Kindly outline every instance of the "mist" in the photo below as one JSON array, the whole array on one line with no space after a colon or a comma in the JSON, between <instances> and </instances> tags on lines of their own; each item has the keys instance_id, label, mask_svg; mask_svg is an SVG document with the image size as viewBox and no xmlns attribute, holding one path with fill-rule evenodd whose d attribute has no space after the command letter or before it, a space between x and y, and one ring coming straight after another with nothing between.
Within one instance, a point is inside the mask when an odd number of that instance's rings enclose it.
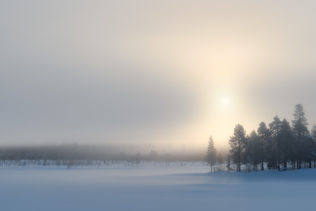
<instances>
[{"instance_id":1,"label":"mist","mask_svg":"<svg viewBox=\"0 0 316 211\"><path fill-rule=\"evenodd\" d=\"M303 103L310 118L310 125L315 124L315 101L312 96L315 88L315 31L313 25L315 2L305 0L299 8L294 1L252 1L230 2L200 1L194 3L190 1L162 1L158 3L139 1L132 2L124 1L69 1L32 1L27 3L19 1L1 2L0 70L0 87L1 107L0 133L1 145L42 145L71 143L86 144L132 143L205 149L208 137L212 134L217 145L224 148L235 124L242 123L249 132L258 125L258 119L269 120L277 113L289 119L292 114L291 104ZM226 105L222 104L222 98L228 99Z\"/></svg>"},{"instance_id":2,"label":"mist","mask_svg":"<svg viewBox=\"0 0 316 211\"><path fill-rule=\"evenodd\" d=\"M124 210L183 211L190 210L257 211L278 210L315 210L316 173L316 0L221 0L163 0L157 1L131 0L0 0L0 210L50 211L63 210L72 211L101 210L120 211Z\"/></svg>"}]
</instances>

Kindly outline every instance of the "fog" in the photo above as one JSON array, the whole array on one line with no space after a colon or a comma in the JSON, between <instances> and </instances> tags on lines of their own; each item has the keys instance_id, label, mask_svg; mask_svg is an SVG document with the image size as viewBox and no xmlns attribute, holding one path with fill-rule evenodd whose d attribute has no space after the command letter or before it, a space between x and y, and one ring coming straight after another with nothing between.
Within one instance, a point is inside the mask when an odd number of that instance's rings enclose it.
<instances>
[{"instance_id":1,"label":"fog","mask_svg":"<svg viewBox=\"0 0 316 211\"><path fill-rule=\"evenodd\" d=\"M313 96L316 84L315 11L316 5L314 1L231 1L162 1L156 2L140 1L39 1L33 0L28 2L13 0L0 2L0 46L0 145L44 145L76 143L81 144L134 144L168 148L205 149L209 136L213 135L217 147L225 147L235 124L242 123L248 131L256 128L261 120L269 122L276 113L291 120L294 104L303 103L311 127L315 123L316 101Z\"/></svg>"}]
</instances>

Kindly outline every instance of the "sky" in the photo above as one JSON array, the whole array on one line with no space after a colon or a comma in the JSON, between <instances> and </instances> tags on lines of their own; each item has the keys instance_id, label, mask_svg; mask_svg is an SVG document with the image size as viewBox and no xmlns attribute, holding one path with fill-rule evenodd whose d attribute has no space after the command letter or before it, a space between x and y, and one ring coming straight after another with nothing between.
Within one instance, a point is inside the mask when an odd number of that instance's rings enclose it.
<instances>
[{"instance_id":1,"label":"sky","mask_svg":"<svg viewBox=\"0 0 316 211\"><path fill-rule=\"evenodd\" d=\"M250 1L170 0L153 1L139 0L111 0L105 1L89 0L54 0L0 1L0 145L80 143L89 144L139 144L151 146L159 145L168 148L176 147L186 149L204 148L211 134L217 147L225 147L236 123L243 124L247 132L257 128L260 121L270 122L276 114L291 121L295 103L303 104L311 127L316 121L316 101L314 91L316 87L316 1L269 0L265 1L254 0Z\"/></svg>"}]
</instances>

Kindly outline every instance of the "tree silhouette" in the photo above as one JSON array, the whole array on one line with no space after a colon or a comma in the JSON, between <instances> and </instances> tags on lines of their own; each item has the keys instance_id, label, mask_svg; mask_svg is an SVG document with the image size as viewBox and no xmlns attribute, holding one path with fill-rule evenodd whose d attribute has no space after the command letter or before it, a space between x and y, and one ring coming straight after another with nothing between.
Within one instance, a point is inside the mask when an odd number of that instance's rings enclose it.
<instances>
[{"instance_id":1,"label":"tree silhouette","mask_svg":"<svg viewBox=\"0 0 316 211\"><path fill-rule=\"evenodd\" d=\"M260 139L260 143L259 141L260 146L260 150L259 155L260 159L261 169L263 172L264 168L264 161L268 160L267 159L267 152L268 152L267 148L266 148L269 143L269 142L271 139L271 134L270 130L269 130L264 122L261 122L257 131L258 135Z\"/></svg>"},{"instance_id":2,"label":"tree silhouette","mask_svg":"<svg viewBox=\"0 0 316 211\"><path fill-rule=\"evenodd\" d=\"M296 164L297 162L297 168L301 168L302 166L302 162L308 158L304 154L307 149L308 145L308 140L309 132L307 127L308 125L306 117L305 119L305 115L302 104L298 104L295 106L294 119L292 123L293 125L293 130L296 140L297 159Z\"/></svg>"},{"instance_id":3,"label":"tree silhouette","mask_svg":"<svg viewBox=\"0 0 316 211\"><path fill-rule=\"evenodd\" d=\"M230 153L231 151L231 156L233 160L237 165L237 171L241 171L241 164L243 160L242 161L245 152L246 140L246 133L243 126L239 124L238 123L235 127L234 131L234 135L230 138L229 143L231 148Z\"/></svg>"},{"instance_id":4,"label":"tree silhouette","mask_svg":"<svg viewBox=\"0 0 316 211\"><path fill-rule=\"evenodd\" d=\"M214 167L216 162L216 150L214 144L213 138L211 137L210 136L208 144L208 148L206 160L209 165L210 165L211 171L211 172L214 171Z\"/></svg>"},{"instance_id":5,"label":"tree silhouette","mask_svg":"<svg viewBox=\"0 0 316 211\"><path fill-rule=\"evenodd\" d=\"M240 172L242 164L246 164L247 171L251 165L254 170L257 170L259 164L261 170L264 170L266 162L268 169L287 170L290 164L292 168L296 168L298 169L304 167L312 168L312 164L314 161L314 168L316 161L316 127L315 125L309 133L307 119L306 119L303 107L300 103L295 106L294 119L291 126L289 122L285 118L281 121L279 117L275 116L269 126L268 128L264 122L260 122L257 132L253 131L247 136L242 125L238 124L234 130L234 135L229 140L230 148L230 157L236 166L236 170Z\"/></svg>"}]
</instances>

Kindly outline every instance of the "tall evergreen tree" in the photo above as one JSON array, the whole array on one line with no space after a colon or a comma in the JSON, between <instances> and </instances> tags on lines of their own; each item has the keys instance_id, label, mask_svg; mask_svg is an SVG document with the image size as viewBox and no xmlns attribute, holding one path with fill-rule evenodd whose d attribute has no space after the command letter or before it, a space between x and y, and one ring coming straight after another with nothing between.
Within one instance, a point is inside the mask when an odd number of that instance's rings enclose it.
<instances>
[{"instance_id":1,"label":"tall evergreen tree","mask_svg":"<svg viewBox=\"0 0 316 211\"><path fill-rule=\"evenodd\" d=\"M207 162L210 166L211 170L211 172L213 171L216 163L216 150L214 144L213 138L211 137L209 138L208 147L207 156L206 158Z\"/></svg>"},{"instance_id":2,"label":"tall evergreen tree","mask_svg":"<svg viewBox=\"0 0 316 211\"><path fill-rule=\"evenodd\" d=\"M280 160L279 141L279 136L281 129L282 122L281 121L278 116L275 116L273 120L269 125L269 126L271 133L271 137L272 137L269 148L270 148L269 156L270 158L268 165L269 168L280 168L279 164Z\"/></svg>"},{"instance_id":3,"label":"tall evergreen tree","mask_svg":"<svg viewBox=\"0 0 316 211\"><path fill-rule=\"evenodd\" d=\"M312 151L312 156L314 163L314 167L316 167L316 126L315 124L312 128L311 132L311 136L313 144Z\"/></svg>"},{"instance_id":4,"label":"tall evergreen tree","mask_svg":"<svg viewBox=\"0 0 316 211\"><path fill-rule=\"evenodd\" d=\"M311 132L311 135L315 142L316 140L316 125L313 125Z\"/></svg>"},{"instance_id":5,"label":"tall evergreen tree","mask_svg":"<svg viewBox=\"0 0 316 211\"><path fill-rule=\"evenodd\" d=\"M293 130L296 136L301 137L303 137L309 135L308 126L308 124L303 107L303 105L299 104L298 104L295 106L294 119L292 123L293 125Z\"/></svg>"},{"instance_id":6,"label":"tall evergreen tree","mask_svg":"<svg viewBox=\"0 0 316 211\"><path fill-rule=\"evenodd\" d=\"M289 122L285 119L282 121L281 128L280 133L279 133L277 138L278 144L279 156L280 160L279 161L283 163L283 168L286 169L287 169L287 165L288 161L293 161L294 159L294 152L295 148L294 141L295 141L291 127Z\"/></svg>"},{"instance_id":7,"label":"tall evergreen tree","mask_svg":"<svg viewBox=\"0 0 316 211\"><path fill-rule=\"evenodd\" d=\"M306 118L305 115L303 107L300 103L295 106L294 119L292 123L293 125L293 130L296 140L296 148L297 168L301 168L302 162L308 160L308 156L309 155L305 154L310 152L306 152L310 144L309 134L308 127L308 123Z\"/></svg>"},{"instance_id":8,"label":"tall evergreen tree","mask_svg":"<svg viewBox=\"0 0 316 211\"><path fill-rule=\"evenodd\" d=\"M247 161L252 164L254 170L258 170L257 169L258 164L261 162L261 151L260 138L255 131L252 131L250 135L247 137L246 152L246 161Z\"/></svg>"},{"instance_id":9,"label":"tall evergreen tree","mask_svg":"<svg viewBox=\"0 0 316 211\"><path fill-rule=\"evenodd\" d=\"M239 124L238 123L235 127L234 131L234 135L230 138L229 143L231 148L230 153L231 151L231 156L234 162L237 166L237 171L241 171L241 165L243 156L245 151L246 139L246 133L243 126Z\"/></svg>"},{"instance_id":10,"label":"tall evergreen tree","mask_svg":"<svg viewBox=\"0 0 316 211\"><path fill-rule=\"evenodd\" d=\"M266 147L271 139L271 134L270 130L269 130L264 122L261 122L257 131L258 135L260 139L260 156L261 168L262 172L264 169L264 162L267 158L268 150L267 151Z\"/></svg>"}]
</instances>

